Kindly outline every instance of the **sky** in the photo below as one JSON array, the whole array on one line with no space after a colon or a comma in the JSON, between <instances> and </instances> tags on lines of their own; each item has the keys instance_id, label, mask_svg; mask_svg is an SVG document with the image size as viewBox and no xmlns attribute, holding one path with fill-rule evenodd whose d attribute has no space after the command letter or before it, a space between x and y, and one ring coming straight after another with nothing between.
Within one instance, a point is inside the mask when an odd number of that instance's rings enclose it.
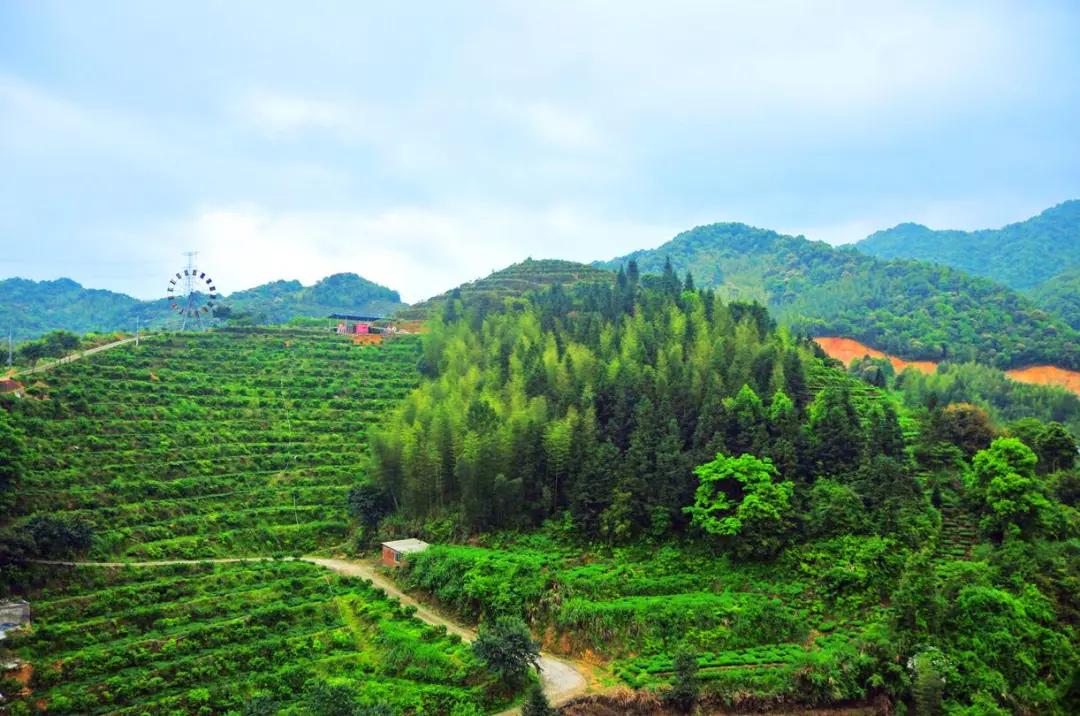
<instances>
[{"instance_id":1,"label":"sky","mask_svg":"<svg viewBox=\"0 0 1080 716\"><path fill-rule=\"evenodd\" d=\"M0 3L0 277L72 278L87 286L157 298L190 249L226 293L284 277L309 284L330 273L351 271L398 290L411 303L529 257L592 261L660 245L680 231L713 221L738 221L840 244L907 220L939 228L984 229L1023 219L1080 194L1080 2L930 2L632 2L272 2L6 0Z\"/></svg>"}]
</instances>

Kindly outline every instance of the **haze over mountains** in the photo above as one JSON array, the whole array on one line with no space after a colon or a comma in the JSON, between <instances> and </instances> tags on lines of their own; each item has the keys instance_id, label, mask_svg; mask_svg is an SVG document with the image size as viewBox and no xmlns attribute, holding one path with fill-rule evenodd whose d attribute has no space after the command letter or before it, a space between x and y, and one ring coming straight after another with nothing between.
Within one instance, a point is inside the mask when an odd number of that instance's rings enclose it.
<instances>
[{"instance_id":1,"label":"haze over mountains","mask_svg":"<svg viewBox=\"0 0 1080 716\"><path fill-rule=\"evenodd\" d=\"M599 276L597 269L616 270L633 258L643 273L660 272L668 259L678 272L691 271L698 285L718 289L727 299L759 301L768 305L777 318L801 333L847 335L886 351L909 358L973 360L1004 368L1047 362L1073 368L1080 365L1080 201L1068 201L1033 218L998 229L972 232L934 231L916 224L904 224L876 233L852 247L839 247L736 223L711 224L686 231L658 247L586 266L564 261L526 261L460 287L460 292L485 294L491 301L554 282L566 283ZM162 301L141 301L120 293L85 288L70 279L38 282L12 278L0 282L0 306L18 340L61 328L76 331L131 330L137 320L148 326L164 325L171 317ZM276 281L228 295L223 305L257 323L282 323L296 316L317 316L348 311L419 318L452 294L438 295L407 310L396 291L354 274L334 274L307 288L297 281Z\"/></svg>"}]
</instances>

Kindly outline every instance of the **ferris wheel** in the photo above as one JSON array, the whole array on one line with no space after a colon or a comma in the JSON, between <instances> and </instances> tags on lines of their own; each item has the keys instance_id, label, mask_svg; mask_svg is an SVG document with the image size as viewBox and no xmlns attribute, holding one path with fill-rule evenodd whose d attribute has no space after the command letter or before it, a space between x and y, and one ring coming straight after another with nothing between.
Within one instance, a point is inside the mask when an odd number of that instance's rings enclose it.
<instances>
[{"instance_id":1,"label":"ferris wheel","mask_svg":"<svg viewBox=\"0 0 1080 716\"><path fill-rule=\"evenodd\" d=\"M216 286L213 280L204 272L198 270L195 261L198 252L185 252L188 261L187 266L170 279L167 289L167 297L170 308L182 317L181 330L186 330L189 321L203 325L203 314L209 314L218 298Z\"/></svg>"}]
</instances>

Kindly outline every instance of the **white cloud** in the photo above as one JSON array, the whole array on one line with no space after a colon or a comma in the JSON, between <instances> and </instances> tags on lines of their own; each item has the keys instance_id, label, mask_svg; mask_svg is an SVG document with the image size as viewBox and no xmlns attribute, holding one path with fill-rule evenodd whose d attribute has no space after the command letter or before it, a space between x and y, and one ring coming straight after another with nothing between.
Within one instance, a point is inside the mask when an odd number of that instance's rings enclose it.
<instances>
[{"instance_id":1,"label":"white cloud","mask_svg":"<svg viewBox=\"0 0 1080 716\"><path fill-rule=\"evenodd\" d=\"M533 137L554 148L567 150L588 151L603 148L606 143L597 129L592 118L581 112L546 101L513 101L505 99L493 103L498 114L522 125Z\"/></svg>"},{"instance_id":2,"label":"white cloud","mask_svg":"<svg viewBox=\"0 0 1080 716\"><path fill-rule=\"evenodd\" d=\"M234 111L241 121L247 123L266 135L274 137L311 130L327 130L337 133L356 134L362 132L369 124L362 109L354 104L256 90L246 95L235 104Z\"/></svg>"},{"instance_id":3,"label":"white cloud","mask_svg":"<svg viewBox=\"0 0 1080 716\"><path fill-rule=\"evenodd\" d=\"M307 285L331 273L351 271L400 291L405 301L413 303L526 258L561 258L590 261L661 243L675 233L672 228L592 216L567 205L535 210L477 206L431 209L407 206L369 212L277 212L255 205L208 208L155 234L166 237L152 248L141 241L136 251L154 251L158 262L164 254L187 247L200 252L200 266L211 274L226 293L278 279L298 279Z\"/></svg>"}]
</instances>

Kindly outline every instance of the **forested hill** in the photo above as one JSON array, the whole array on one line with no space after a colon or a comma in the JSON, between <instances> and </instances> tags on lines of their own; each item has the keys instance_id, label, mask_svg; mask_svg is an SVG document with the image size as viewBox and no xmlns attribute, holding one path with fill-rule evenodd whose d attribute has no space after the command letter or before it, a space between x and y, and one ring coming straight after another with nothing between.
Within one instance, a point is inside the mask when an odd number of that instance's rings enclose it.
<instances>
[{"instance_id":1,"label":"forested hill","mask_svg":"<svg viewBox=\"0 0 1080 716\"><path fill-rule=\"evenodd\" d=\"M451 291L426 300L398 313L399 318L422 319L428 317L433 309L443 305L452 297L464 298L472 304L485 304L494 307L499 305L505 297L522 295L529 291L557 284L568 286L583 282L610 282L614 280L614 274L600 270L592 266L571 261L551 259L536 260L529 259L495 272L486 277L465 284Z\"/></svg>"},{"instance_id":2,"label":"forested hill","mask_svg":"<svg viewBox=\"0 0 1080 716\"><path fill-rule=\"evenodd\" d=\"M171 315L166 301L143 301L122 293L99 289L89 289L68 278L45 281L36 281L20 278L0 279L0 314L3 318L3 333L10 328L16 341L33 338L54 330L67 330L77 333L133 330L137 319L145 327L155 321L163 320Z\"/></svg>"},{"instance_id":3,"label":"forested hill","mask_svg":"<svg viewBox=\"0 0 1080 716\"><path fill-rule=\"evenodd\" d=\"M30 339L54 330L66 330L78 333L134 330L137 319L143 328L167 325L177 320L164 299L144 301L122 293L98 289L89 289L68 278L46 281L12 278L0 281L0 315L5 319L3 330L12 329L16 341ZM340 273L325 278L308 288L296 281L275 281L229 295L222 303L234 318L243 317L254 323L283 323L297 316L323 316L331 312L371 312L387 316L404 306L397 292L351 273Z\"/></svg>"},{"instance_id":4,"label":"forested hill","mask_svg":"<svg viewBox=\"0 0 1080 716\"><path fill-rule=\"evenodd\" d=\"M389 315L404 307L398 292L364 278L354 273L339 273L327 277L308 287L303 286L299 281L278 281L265 284L229 295L223 303L234 312L243 312L251 314L256 323L281 323L297 316L323 316L333 312Z\"/></svg>"},{"instance_id":5,"label":"forested hill","mask_svg":"<svg viewBox=\"0 0 1080 716\"><path fill-rule=\"evenodd\" d=\"M1028 293L1031 300L1041 307L1056 314L1061 317L1075 329L1080 331L1080 264L1051 278Z\"/></svg>"},{"instance_id":6,"label":"forested hill","mask_svg":"<svg viewBox=\"0 0 1080 716\"><path fill-rule=\"evenodd\" d=\"M1076 442L1061 425L1028 418L1001 430L978 406L914 400L905 408L887 388L876 390L828 364L808 342L777 328L761 305L725 301L669 270L657 278L628 268L611 283L554 286L492 309L452 298L423 339L422 383L371 438L374 484L360 484L349 494L369 544L413 534L436 544L406 561L397 580L449 612L482 623L519 618L554 651L587 657L609 681L649 692L621 695L610 713L662 713L635 705L672 704L663 713L693 713L720 704L748 714L765 702L795 713L811 707L885 704L866 712L933 714L1077 714L1077 503ZM913 387L921 399L950 387L930 382Z\"/></svg>"},{"instance_id":7,"label":"forested hill","mask_svg":"<svg viewBox=\"0 0 1080 716\"><path fill-rule=\"evenodd\" d=\"M680 272L691 271L697 285L717 288L723 296L765 301L778 319L799 331L819 335L845 335L904 358L970 360L1006 368L1047 362L1069 368L1080 367L1080 335L1066 324L1008 287L947 267L907 260L883 260L848 249L735 223L722 223L698 227L679 235L657 249L643 250L594 266L615 269L634 259L642 273L661 273L667 260Z\"/></svg>"},{"instance_id":8,"label":"forested hill","mask_svg":"<svg viewBox=\"0 0 1080 716\"><path fill-rule=\"evenodd\" d=\"M987 277L1018 290L1031 289L1067 268L1080 265L1080 200L1072 200L1046 210L1035 217L1000 228L975 231L933 230L918 224L906 223L876 233L857 243L856 247L865 253L882 258L905 258L923 260L955 267L974 275Z\"/></svg>"}]
</instances>

